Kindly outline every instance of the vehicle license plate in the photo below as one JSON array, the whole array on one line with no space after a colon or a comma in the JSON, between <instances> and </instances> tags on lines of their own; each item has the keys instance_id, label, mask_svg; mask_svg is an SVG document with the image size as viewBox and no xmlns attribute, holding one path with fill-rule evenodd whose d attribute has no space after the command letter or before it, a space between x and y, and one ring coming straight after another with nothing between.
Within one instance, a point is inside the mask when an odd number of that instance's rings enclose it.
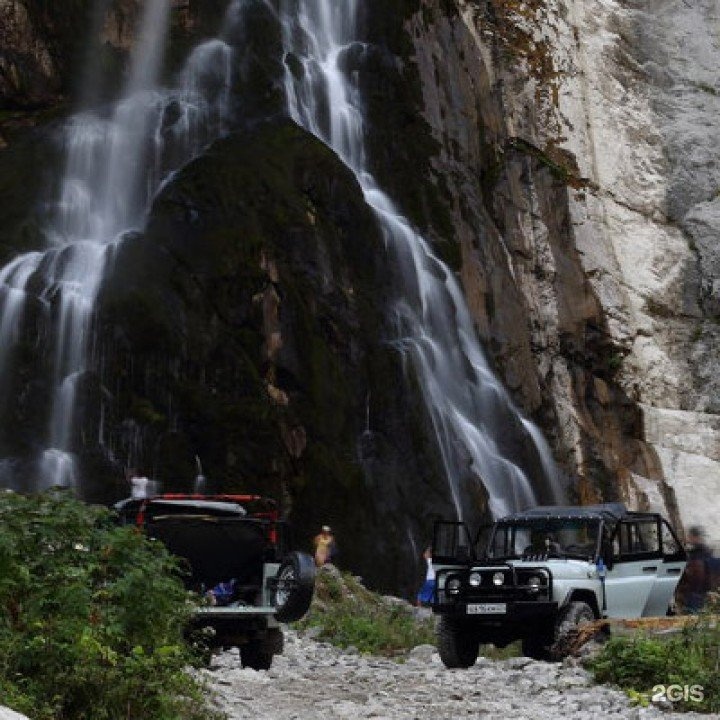
<instances>
[{"instance_id":1,"label":"vehicle license plate","mask_svg":"<svg viewBox=\"0 0 720 720\"><path fill-rule=\"evenodd\" d=\"M506 603L476 603L476 604L467 604L467 614L506 614Z\"/></svg>"}]
</instances>

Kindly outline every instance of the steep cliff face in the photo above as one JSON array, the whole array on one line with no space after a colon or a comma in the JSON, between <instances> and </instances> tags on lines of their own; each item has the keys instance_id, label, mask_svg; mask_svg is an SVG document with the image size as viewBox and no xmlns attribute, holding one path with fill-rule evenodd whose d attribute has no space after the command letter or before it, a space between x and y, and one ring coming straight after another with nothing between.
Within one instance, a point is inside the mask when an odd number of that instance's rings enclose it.
<instances>
[{"instance_id":1,"label":"steep cliff face","mask_svg":"<svg viewBox=\"0 0 720 720\"><path fill-rule=\"evenodd\" d=\"M611 333L625 356L620 375L623 388L642 405L642 434L657 459L657 474L648 476L673 490L684 523L705 522L716 544L720 539L716 518L720 485L718 418L718 243L720 239L720 151L715 140L720 126L717 67L720 60L720 8L710 0L692 3L636 2L578 3L567 16L565 36L575 35L567 51L577 72L563 80L560 108L567 119L569 145L583 172L598 185L584 203L572 203L573 219L585 269L608 314ZM656 486L637 476L627 489L657 501Z\"/></svg>"},{"instance_id":2,"label":"steep cliff face","mask_svg":"<svg viewBox=\"0 0 720 720\"><path fill-rule=\"evenodd\" d=\"M606 311L588 278L575 242L571 202L591 192L590 181L582 178L572 154L560 148L556 103L558 92L552 45L533 41L533 24L511 4L500 2L461 4L425 2L416 10L404 8L406 33L399 38L391 33L394 24L379 22L383 13L368 18L369 34L382 38L381 46L403 60L399 63L384 62L385 94L398 102L402 110L376 114L373 126L376 170L407 211L433 240L437 250L458 269L478 329L501 377L529 414L542 425L570 479L569 495L577 501L620 498L620 479L636 466L646 473L651 454L641 441L640 410L617 381L622 351L609 332ZM545 5L535 3L539 21L547 16ZM424 183L406 181L421 169ZM404 144L392 144L392 137L406 137ZM387 14L402 14L398 7ZM397 74L404 82L391 82Z\"/></svg>"},{"instance_id":3,"label":"steep cliff face","mask_svg":"<svg viewBox=\"0 0 720 720\"><path fill-rule=\"evenodd\" d=\"M432 158L432 175L452 196L452 227L462 251L461 273L472 311L504 379L551 436L557 456L574 478L577 499L625 499L632 505L660 507L685 522L710 522L717 512L718 464L716 352L717 334L718 150L713 141L718 123L718 8L710 2L680 8L640 2L491 2L425 3L406 22L422 87L422 110L440 150Z\"/></svg>"},{"instance_id":4,"label":"steep cliff face","mask_svg":"<svg viewBox=\"0 0 720 720\"><path fill-rule=\"evenodd\" d=\"M659 507L682 522L713 522L720 483L720 398L716 373L720 309L720 149L713 143L720 117L718 9L714 0L678 5L660 0L385 0L366 4L362 42L349 47L342 62L357 81L367 114L369 170L461 279L474 322L497 371L526 413L541 425L568 480L572 501L624 499L636 507ZM413 544L428 534L431 513L452 514L416 381L388 342L387 300L397 287L379 231L353 177L330 151L288 122L263 122L283 112L282 53L277 19L263 0L241 3L247 17L230 40L237 51L233 88L238 126L163 186L144 231L124 238L98 302L96 367L82 380L81 423L75 433L90 498L113 499L126 489L112 482L131 461L176 487L194 474L195 454L224 489L258 489L283 496L303 536L321 521L339 524L345 561L379 584L413 586ZM1 0L0 141L12 143L0 155L0 259L43 246L43 204L61 160L50 115L66 112L87 45L74 28L84 26L99 61L89 67L106 78L98 102L109 98L120 83L139 7L137 0L78 1L70 8L37 0ZM39 420L32 414L50 392L38 380L40 359L30 336L17 346L19 373L4 412L10 432L0 437L4 456L32 456ZM190 46L218 30L227 4L224 0L173 3L171 46L165 72L171 75ZM36 123L39 131L19 138L17 129ZM394 561L382 569L373 561L379 552Z\"/></svg>"}]
</instances>

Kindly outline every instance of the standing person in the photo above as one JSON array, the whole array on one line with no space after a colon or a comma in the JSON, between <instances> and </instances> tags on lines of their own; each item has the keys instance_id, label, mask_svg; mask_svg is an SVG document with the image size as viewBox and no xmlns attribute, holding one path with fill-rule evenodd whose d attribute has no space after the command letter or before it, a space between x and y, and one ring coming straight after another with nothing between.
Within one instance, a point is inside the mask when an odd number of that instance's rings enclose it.
<instances>
[{"instance_id":1,"label":"standing person","mask_svg":"<svg viewBox=\"0 0 720 720\"><path fill-rule=\"evenodd\" d=\"M144 499L149 496L150 484L150 479L136 470L130 469L127 474L131 492L131 497L135 499Z\"/></svg>"},{"instance_id":2,"label":"standing person","mask_svg":"<svg viewBox=\"0 0 720 720\"><path fill-rule=\"evenodd\" d=\"M321 532L314 537L315 559L316 566L320 567L334 560L337 552L335 539L329 526L325 525L321 527Z\"/></svg>"},{"instance_id":3,"label":"standing person","mask_svg":"<svg viewBox=\"0 0 720 720\"><path fill-rule=\"evenodd\" d=\"M705 604L707 594L711 588L711 572L710 563L713 554L705 543L705 532L703 528L696 526L688 529L688 545L687 543L688 560L683 577L680 583L678 590L683 606L688 613L693 614L700 612Z\"/></svg>"},{"instance_id":4,"label":"standing person","mask_svg":"<svg viewBox=\"0 0 720 720\"><path fill-rule=\"evenodd\" d=\"M417 599L416 604L420 606L427 607L431 605L433 601L435 589L435 572L432 563L432 551L429 546L423 553L423 557L426 562L426 573L424 582L417 595Z\"/></svg>"}]
</instances>

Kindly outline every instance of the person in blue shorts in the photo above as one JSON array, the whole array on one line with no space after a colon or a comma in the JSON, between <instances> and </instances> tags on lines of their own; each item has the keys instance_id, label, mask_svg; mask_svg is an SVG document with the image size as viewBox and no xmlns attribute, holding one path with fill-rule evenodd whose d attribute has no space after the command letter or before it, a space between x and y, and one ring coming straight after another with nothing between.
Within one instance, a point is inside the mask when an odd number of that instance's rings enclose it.
<instances>
[{"instance_id":1,"label":"person in blue shorts","mask_svg":"<svg viewBox=\"0 0 720 720\"><path fill-rule=\"evenodd\" d=\"M434 599L435 587L435 572L432 563L432 555L431 548L427 547L423 554L423 557L427 564L425 580L417 595L417 605L426 607L431 605Z\"/></svg>"}]
</instances>

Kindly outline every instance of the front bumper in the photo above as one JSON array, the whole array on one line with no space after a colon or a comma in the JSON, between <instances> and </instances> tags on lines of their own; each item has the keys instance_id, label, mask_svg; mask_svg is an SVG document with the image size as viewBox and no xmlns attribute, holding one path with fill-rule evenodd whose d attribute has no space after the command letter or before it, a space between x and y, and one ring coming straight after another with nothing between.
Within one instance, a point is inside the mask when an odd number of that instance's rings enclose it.
<instances>
[{"instance_id":1,"label":"front bumper","mask_svg":"<svg viewBox=\"0 0 720 720\"><path fill-rule=\"evenodd\" d=\"M439 614L452 616L458 618L464 618L473 624L494 626L517 625L554 620L558 611L558 602L536 600L528 601L503 601L494 599L490 602L484 600L472 601L459 600L452 603L436 604L432 606L433 612ZM468 613L468 606L475 606L479 604L489 604L494 606L505 605L505 613Z\"/></svg>"}]
</instances>

